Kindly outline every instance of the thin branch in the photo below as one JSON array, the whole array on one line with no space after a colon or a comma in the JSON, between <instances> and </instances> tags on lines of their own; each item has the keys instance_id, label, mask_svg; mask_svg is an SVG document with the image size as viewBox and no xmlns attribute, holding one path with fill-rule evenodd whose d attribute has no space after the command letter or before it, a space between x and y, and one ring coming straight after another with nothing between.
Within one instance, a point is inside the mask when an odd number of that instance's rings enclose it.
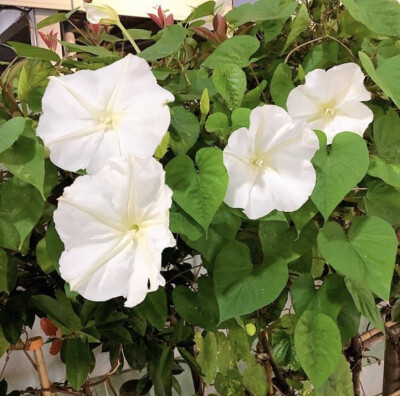
<instances>
[{"instance_id":1,"label":"thin branch","mask_svg":"<svg viewBox=\"0 0 400 396\"><path fill-rule=\"evenodd\" d=\"M282 373L280 368L275 362L272 356L272 349L270 344L269 341L267 332L266 331L261 334L262 340L262 345L265 349L268 355L268 359L275 375L282 393L286 395L291 395L293 394L286 381Z\"/></svg>"},{"instance_id":2,"label":"thin branch","mask_svg":"<svg viewBox=\"0 0 400 396\"><path fill-rule=\"evenodd\" d=\"M341 45L344 49L345 48L348 53L353 61L354 63L355 59L355 58L351 50L342 42L334 37L333 37L329 35L324 35L326 36L319 37L301 44L297 46L290 51L286 57L284 61L285 65L287 63L291 55L299 49L315 42L321 41L325 39L329 39L334 41Z\"/></svg>"},{"instance_id":3,"label":"thin branch","mask_svg":"<svg viewBox=\"0 0 400 396\"><path fill-rule=\"evenodd\" d=\"M320 41L326 38L325 37L325 36L317 38L316 38L312 40L308 41L297 46L290 51L286 57L284 61L285 65L287 63L291 55L299 49L303 47L313 43L316 42Z\"/></svg>"}]
</instances>

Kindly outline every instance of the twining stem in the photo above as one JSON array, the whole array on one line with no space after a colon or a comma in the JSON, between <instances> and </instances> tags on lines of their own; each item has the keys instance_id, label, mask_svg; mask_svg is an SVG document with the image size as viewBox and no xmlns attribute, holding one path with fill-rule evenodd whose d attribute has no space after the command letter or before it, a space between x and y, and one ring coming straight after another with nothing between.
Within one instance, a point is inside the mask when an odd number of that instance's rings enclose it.
<instances>
[{"instance_id":1,"label":"twining stem","mask_svg":"<svg viewBox=\"0 0 400 396\"><path fill-rule=\"evenodd\" d=\"M129 33L122 24L123 23L118 22L117 25L121 30L125 36L129 41L131 43L137 54L139 54L141 51L135 41Z\"/></svg>"},{"instance_id":2,"label":"twining stem","mask_svg":"<svg viewBox=\"0 0 400 396\"><path fill-rule=\"evenodd\" d=\"M286 382L285 378L282 373L280 368L275 362L272 356L272 350L267 332L260 333L260 337L261 344L268 355L268 359L271 367L274 373L279 385L279 387L283 394L290 396L294 395Z\"/></svg>"},{"instance_id":3,"label":"twining stem","mask_svg":"<svg viewBox=\"0 0 400 396\"><path fill-rule=\"evenodd\" d=\"M355 61L355 58L352 52L346 45L336 38L329 35L324 35L326 36L319 37L301 44L297 46L289 52L284 61L285 65L287 63L290 57L294 52L303 47L309 44L320 41L325 39L329 39L334 41L336 42L346 49L346 50L349 54L352 60Z\"/></svg>"}]
</instances>

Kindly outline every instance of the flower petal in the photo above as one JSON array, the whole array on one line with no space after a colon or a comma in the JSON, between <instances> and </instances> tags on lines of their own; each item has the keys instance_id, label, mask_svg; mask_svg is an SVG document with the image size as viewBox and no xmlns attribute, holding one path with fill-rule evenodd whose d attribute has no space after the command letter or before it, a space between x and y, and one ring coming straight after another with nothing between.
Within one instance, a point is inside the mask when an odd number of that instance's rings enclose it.
<instances>
[{"instance_id":1,"label":"flower petal","mask_svg":"<svg viewBox=\"0 0 400 396\"><path fill-rule=\"evenodd\" d=\"M327 136L327 143L331 144L333 139L337 133L347 131L357 133L358 135L363 136L364 132L373 119L373 112L365 104L358 102L348 102L338 108L337 114L334 119L324 130Z\"/></svg>"},{"instance_id":2,"label":"flower petal","mask_svg":"<svg viewBox=\"0 0 400 396\"><path fill-rule=\"evenodd\" d=\"M305 123L294 123L290 116L282 109L276 106L266 105L253 110L250 117L250 131L255 132L255 136L245 130L240 130L233 132L224 151L224 163L227 169L229 177L228 188L225 201L230 206L243 208L246 215L253 220L266 215L275 209L286 211L293 211L301 207L311 194L316 182L316 173L310 161L319 146L318 138ZM246 153L244 158L242 152Z\"/></svg>"},{"instance_id":3,"label":"flower petal","mask_svg":"<svg viewBox=\"0 0 400 396\"><path fill-rule=\"evenodd\" d=\"M170 114L167 103L174 100L173 95L159 86L146 61L134 55L128 55L123 59L103 68L94 71L84 70L71 75L52 78L43 98L43 114L39 121L37 132L49 149L51 160L57 165L67 170L74 171L85 168L88 173L97 173L111 156L133 154L142 158L151 158L168 128L170 121Z\"/></svg>"},{"instance_id":4,"label":"flower petal","mask_svg":"<svg viewBox=\"0 0 400 396\"><path fill-rule=\"evenodd\" d=\"M347 63L333 67L327 71L320 69L314 70L307 74L305 84L297 87L292 90L288 96L287 105L289 114L297 121L308 122L311 128L323 130L328 135L328 143L329 145L336 134L343 131L353 131L361 135L372 120L371 115L373 114L360 102L368 100L372 97L366 89L363 83L365 77L358 65L354 63ZM349 108L355 108L354 118L353 115Z\"/></svg>"},{"instance_id":5,"label":"flower petal","mask_svg":"<svg viewBox=\"0 0 400 396\"><path fill-rule=\"evenodd\" d=\"M116 239L108 242L82 244L82 245L63 252L60 259L60 272L62 277L70 283L71 289L77 291L86 298L93 301L104 301L119 296L123 295L125 285L130 276L132 269L131 269L134 257L133 253L134 249L133 243L127 239L121 240Z\"/></svg>"},{"instance_id":6,"label":"flower petal","mask_svg":"<svg viewBox=\"0 0 400 396\"><path fill-rule=\"evenodd\" d=\"M90 300L101 301L121 295L128 298L127 307L142 302L149 290L155 290L166 281L160 274L161 262L161 254L164 248L174 246L175 241L168 227L172 192L165 184L165 174L161 164L154 159L138 159L132 156L114 157L96 174L79 177L71 186L66 188L54 216L57 230L65 246L60 261L60 272L62 277L69 282L72 289L77 291Z\"/></svg>"},{"instance_id":7,"label":"flower petal","mask_svg":"<svg viewBox=\"0 0 400 396\"><path fill-rule=\"evenodd\" d=\"M99 24L97 23L108 24L115 24L119 22L119 17L116 11L111 7L107 5L98 3L99 4L87 3L83 3L83 6L86 11L86 16L88 21L93 24Z\"/></svg>"}]
</instances>

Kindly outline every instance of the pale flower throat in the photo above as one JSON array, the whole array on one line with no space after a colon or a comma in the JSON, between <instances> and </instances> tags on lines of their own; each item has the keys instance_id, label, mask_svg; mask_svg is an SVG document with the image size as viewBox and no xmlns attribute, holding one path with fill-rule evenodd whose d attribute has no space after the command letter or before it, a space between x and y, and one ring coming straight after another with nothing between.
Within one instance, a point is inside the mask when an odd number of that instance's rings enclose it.
<instances>
[{"instance_id":1,"label":"pale flower throat","mask_svg":"<svg viewBox=\"0 0 400 396\"><path fill-rule=\"evenodd\" d=\"M99 119L99 122L102 126L105 132L113 131L117 124L117 118L114 113L107 112L103 117L102 115Z\"/></svg>"}]
</instances>

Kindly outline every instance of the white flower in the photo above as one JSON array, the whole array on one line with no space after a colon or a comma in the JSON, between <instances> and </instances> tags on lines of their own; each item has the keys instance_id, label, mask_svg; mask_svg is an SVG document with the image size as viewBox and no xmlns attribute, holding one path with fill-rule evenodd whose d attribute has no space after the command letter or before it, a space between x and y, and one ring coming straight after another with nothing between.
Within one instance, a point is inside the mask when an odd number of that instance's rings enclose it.
<instances>
[{"instance_id":1,"label":"white flower","mask_svg":"<svg viewBox=\"0 0 400 396\"><path fill-rule=\"evenodd\" d=\"M117 12L111 7L105 4L101 3L83 3L83 7L86 11L86 16L88 21L93 24L96 24L100 23L106 25L112 25L119 24L120 20Z\"/></svg>"},{"instance_id":2,"label":"white flower","mask_svg":"<svg viewBox=\"0 0 400 396\"><path fill-rule=\"evenodd\" d=\"M256 219L266 215L275 209L290 212L298 209L305 203L311 194L316 182L316 173L310 161L319 146L318 138L308 126L302 122L295 123L285 110L277 106L267 105L252 110L250 117L250 129L242 128L233 132L224 151L224 163L228 171L229 181L225 201L229 206L244 209L244 213L251 219Z\"/></svg>"},{"instance_id":3,"label":"white flower","mask_svg":"<svg viewBox=\"0 0 400 396\"><path fill-rule=\"evenodd\" d=\"M174 100L173 95L158 85L146 61L134 55L129 55L121 60L95 71L87 70L79 71L74 74L58 77L51 77L42 102L43 112L36 131L50 151L50 158L57 166L70 171L86 169L88 173L96 173L111 156L132 154L141 158L151 157L167 131L170 121L170 113L167 103Z\"/></svg>"},{"instance_id":4,"label":"white flower","mask_svg":"<svg viewBox=\"0 0 400 396\"><path fill-rule=\"evenodd\" d=\"M370 100L371 96L363 85L364 75L358 65L354 63L346 63L332 68L327 71L320 69L313 70L305 76L305 84L293 89L288 96L287 105L288 112L295 121L307 121L311 128L324 131L327 136L327 143L331 144L335 135L343 131L354 132L362 136L367 127L373 119L373 113L366 105L360 102Z\"/></svg>"},{"instance_id":5,"label":"white flower","mask_svg":"<svg viewBox=\"0 0 400 396\"><path fill-rule=\"evenodd\" d=\"M142 302L148 291L153 291L166 282L160 273L161 263L161 254L164 248L174 246L175 242L169 228L169 214L172 192L165 182L165 173L160 163L153 159L139 159L132 156L125 157L112 157L99 173L80 177L69 187L65 189L64 195L60 197L58 207L54 214L56 228L65 246L60 261L60 274L70 285L72 290L76 290L87 299L95 301L104 301L117 296L127 297L126 306L131 307Z\"/></svg>"}]
</instances>

